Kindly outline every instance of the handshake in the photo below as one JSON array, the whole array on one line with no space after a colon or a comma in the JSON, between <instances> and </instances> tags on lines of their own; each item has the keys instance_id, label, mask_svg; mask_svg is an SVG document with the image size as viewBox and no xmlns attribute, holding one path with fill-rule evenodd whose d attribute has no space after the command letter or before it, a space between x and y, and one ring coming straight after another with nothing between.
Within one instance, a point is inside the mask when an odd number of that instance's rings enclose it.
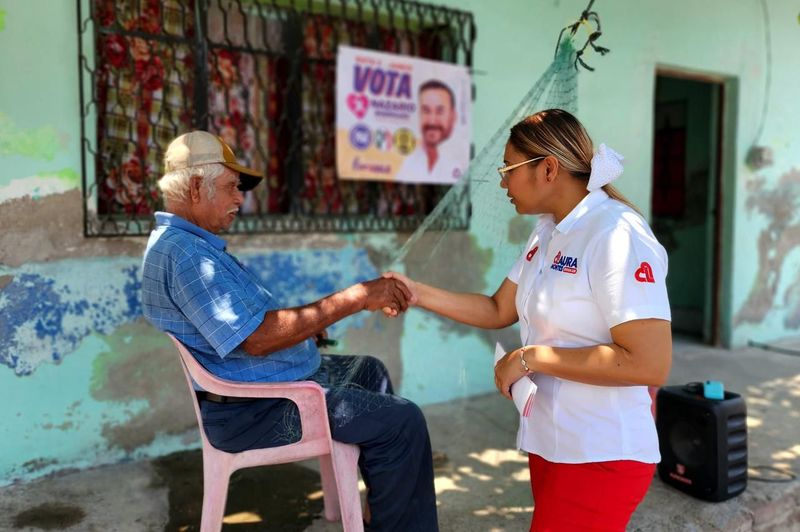
<instances>
[{"instance_id":1,"label":"handshake","mask_svg":"<svg viewBox=\"0 0 800 532\"><path fill-rule=\"evenodd\" d=\"M357 290L364 303L364 310L374 311L381 310L387 317L396 317L418 301L417 287L415 283L403 275L393 272L386 272L381 277L354 285L351 289Z\"/></svg>"}]
</instances>

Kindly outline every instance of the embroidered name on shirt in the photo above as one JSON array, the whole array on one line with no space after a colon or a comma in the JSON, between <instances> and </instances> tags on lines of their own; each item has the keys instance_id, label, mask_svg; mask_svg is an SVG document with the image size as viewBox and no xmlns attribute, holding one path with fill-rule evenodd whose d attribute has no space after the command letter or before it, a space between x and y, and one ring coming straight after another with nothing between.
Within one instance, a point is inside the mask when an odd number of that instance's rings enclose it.
<instances>
[{"instance_id":1,"label":"embroidered name on shirt","mask_svg":"<svg viewBox=\"0 0 800 532\"><path fill-rule=\"evenodd\" d=\"M572 274L576 274L577 272L578 260L579 259L567 256L563 256L560 251L555 255L551 269L565 273Z\"/></svg>"},{"instance_id":2,"label":"embroidered name on shirt","mask_svg":"<svg viewBox=\"0 0 800 532\"><path fill-rule=\"evenodd\" d=\"M527 254L526 256L526 260L529 262L531 261L534 255L535 255L539 248L540 247L536 246L530 250Z\"/></svg>"},{"instance_id":3,"label":"embroidered name on shirt","mask_svg":"<svg viewBox=\"0 0 800 532\"><path fill-rule=\"evenodd\" d=\"M639 267L636 271L634 276L636 281L643 283L655 283L652 269L648 262L642 262Z\"/></svg>"}]
</instances>

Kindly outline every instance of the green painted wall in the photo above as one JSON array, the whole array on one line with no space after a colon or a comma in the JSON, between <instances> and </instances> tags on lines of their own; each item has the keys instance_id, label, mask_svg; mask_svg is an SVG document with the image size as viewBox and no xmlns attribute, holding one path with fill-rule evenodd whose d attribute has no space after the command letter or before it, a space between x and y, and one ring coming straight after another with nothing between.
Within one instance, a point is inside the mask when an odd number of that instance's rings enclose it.
<instances>
[{"instance_id":1,"label":"green painted wall","mask_svg":"<svg viewBox=\"0 0 800 532\"><path fill-rule=\"evenodd\" d=\"M16 406L0 414L0 437L11 444L0 453L0 483L30 478L55 470L160 454L196 442L189 405L164 413L162 404L179 400L186 393L169 344L135 317L136 309L128 296L135 287L134 273L144 245L143 239L83 239L81 213L76 18L74 1L0 0L0 71L9 73L0 84L0 313L0 329L26 352L0 351L0 388L12 391ZM723 336L734 345L797 334L800 329L800 148L800 108L795 104L799 77L795 56L800 44L796 1L769 1L772 57L771 85L765 94L766 55L761 3L677 0L673 2L601 0L594 4L604 22L601 43L613 51L605 57L590 54L587 59L598 71L580 74L579 115L597 142L605 142L626 156L626 170L619 187L647 213L649 209L655 72L661 66L712 75L726 83L724 185ZM380 353L408 396L423 404L493 390L490 363L494 338L514 343L514 330L491 335L474 332L413 311L400 321L368 316L340 329L341 351ZM473 117L475 145L480 149L551 61L557 32L581 13L586 1L452 0L446 4L474 12L478 37L475 56L477 98ZM444 243L449 256L459 258L426 265L426 274L447 286L494 291L508 270L508 249L499 243L531 226L510 216L499 226L475 219L471 232L451 235ZM303 239L274 236L232 239L232 248L262 261L279 251L303 261L325 251L333 270L350 268L352 255L370 257L355 275L379 272L406 235L320 235ZM35 330L35 317L17 322L7 311L18 298L34 298L37 289L54 296L41 299L40 315L61 316ZM757 172L745 165L745 155L755 140L774 149L775 164ZM104 281L99 292L85 283L87 272ZM331 278L331 285L345 286L351 277ZM145 388L156 380L164 389ZM762 137L754 139L763 119ZM311 289L296 297L313 297Z\"/></svg>"},{"instance_id":2,"label":"green painted wall","mask_svg":"<svg viewBox=\"0 0 800 532\"><path fill-rule=\"evenodd\" d=\"M596 141L608 143L626 156L625 173L619 181L620 189L644 211L649 213L655 73L657 68L669 68L712 77L726 84L724 108L723 219L722 339L729 345L744 345L749 339L768 341L797 334L800 321L800 259L798 229L800 222L800 130L796 127L800 113L794 88L800 76L795 55L800 46L797 6L789 1L768 1L771 66L767 66L766 28L761 1L727 2L720 0L699 3L685 0L671 2L607 0L594 3L603 22L602 44L612 50L606 57L588 56L597 72L581 74L579 90L579 115ZM484 140L551 57L555 33L586 6L581 1L484 3L476 0L454 3L479 15L479 39L476 66L487 74L478 77L478 100L475 137ZM775 164L757 171L748 167L744 157L755 142L773 148ZM769 87L764 87L768 70L771 78ZM759 139L755 137L763 121L763 130Z\"/></svg>"}]
</instances>

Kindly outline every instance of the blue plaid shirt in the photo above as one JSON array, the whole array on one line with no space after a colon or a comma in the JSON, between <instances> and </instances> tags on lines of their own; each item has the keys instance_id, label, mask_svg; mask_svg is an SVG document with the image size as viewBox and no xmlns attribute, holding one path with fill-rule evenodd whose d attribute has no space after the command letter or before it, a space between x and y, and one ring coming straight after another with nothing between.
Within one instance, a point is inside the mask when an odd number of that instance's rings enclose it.
<instances>
[{"instance_id":1,"label":"blue plaid shirt","mask_svg":"<svg viewBox=\"0 0 800 532\"><path fill-rule=\"evenodd\" d=\"M216 376L232 381L267 382L302 380L314 373L320 365L320 355L312 338L264 357L253 357L239 346L262 322L267 311L281 308L270 292L261 285L256 277L235 258L227 253L225 240L173 214L158 211L155 215L157 226L150 235L143 261L142 301L145 317L160 330L170 333L183 343L201 364Z\"/></svg>"}]
</instances>

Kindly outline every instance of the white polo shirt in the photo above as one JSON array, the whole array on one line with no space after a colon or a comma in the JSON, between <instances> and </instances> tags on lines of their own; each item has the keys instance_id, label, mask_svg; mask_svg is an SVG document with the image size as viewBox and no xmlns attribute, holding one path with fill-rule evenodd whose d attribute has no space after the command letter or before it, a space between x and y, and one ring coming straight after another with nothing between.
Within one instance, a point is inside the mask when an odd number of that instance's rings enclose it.
<instances>
[{"instance_id":1,"label":"white polo shirt","mask_svg":"<svg viewBox=\"0 0 800 532\"><path fill-rule=\"evenodd\" d=\"M523 254L507 277L517 285L516 306L520 321L522 345L546 345L556 347L581 347L612 343L610 328L628 321L649 318L671 320L665 280L667 272L667 255L642 217L624 204L612 199L602 189L589 193L557 226L550 215L541 216ZM531 415L521 419L517 443L519 448L557 463L581 463L617 460L633 460L649 463L660 462L657 436L650 408L651 400L646 386L596 386L536 373L533 378L538 387Z\"/></svg>"},{"instance_id":2,"label":"white polo shirt","mask_svg":"<svg viewBox=\"0 0 800 532\"><path fill-rule=\"evenodd\" d=\"M394 178L394 182L413 183L430 183L453 184L459 181L464 171L456 160L440 149L434 166L429 172L427 156L424 150L421 146L406 157Z\"/></svg>"}]
</instances>

